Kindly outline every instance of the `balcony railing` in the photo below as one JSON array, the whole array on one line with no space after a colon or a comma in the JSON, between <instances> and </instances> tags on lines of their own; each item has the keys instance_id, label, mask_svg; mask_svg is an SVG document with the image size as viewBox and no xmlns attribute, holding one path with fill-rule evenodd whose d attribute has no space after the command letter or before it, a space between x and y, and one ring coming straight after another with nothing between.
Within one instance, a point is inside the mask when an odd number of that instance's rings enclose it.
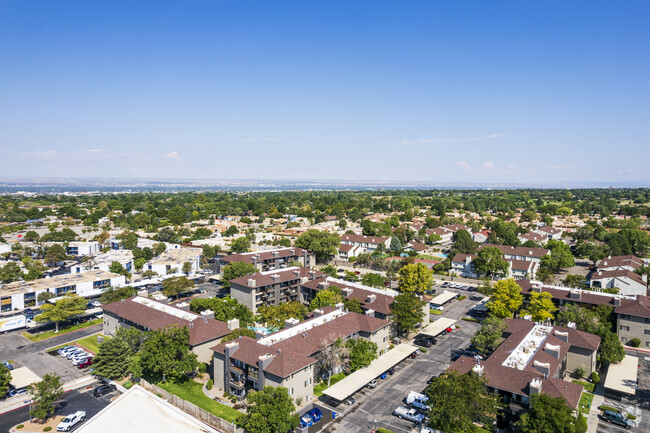
<instances>
[{"instance_id":1,"label":"balcony railing","mask_svg":"<svg viewBox=\"0 0 650 433\"><path fill-rule=\"evenodd\" d=\"M239 389L244 389L244 384L243 382L235 381L231 379L230 383L231 385L232 386Z\"/></svg>"}]
</instances>

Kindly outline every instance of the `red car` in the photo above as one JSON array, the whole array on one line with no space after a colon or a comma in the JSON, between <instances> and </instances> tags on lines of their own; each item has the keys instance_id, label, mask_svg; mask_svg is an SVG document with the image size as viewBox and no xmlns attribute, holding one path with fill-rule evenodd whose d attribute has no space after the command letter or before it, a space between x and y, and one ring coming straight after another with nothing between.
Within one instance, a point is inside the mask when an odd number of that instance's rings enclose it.
<instances>
[{"instance_id":1,"label":"red car","mask_svg":"<svg viewBox=\"0 0 650 433\"><path fill-rule=\"evenodd\" d=\"M92 365L92 358L87 358L86 360L78 364L77 363L77 368L81 369L83 368L90 367L88 366Z\"/></svg>"}]
</instances>

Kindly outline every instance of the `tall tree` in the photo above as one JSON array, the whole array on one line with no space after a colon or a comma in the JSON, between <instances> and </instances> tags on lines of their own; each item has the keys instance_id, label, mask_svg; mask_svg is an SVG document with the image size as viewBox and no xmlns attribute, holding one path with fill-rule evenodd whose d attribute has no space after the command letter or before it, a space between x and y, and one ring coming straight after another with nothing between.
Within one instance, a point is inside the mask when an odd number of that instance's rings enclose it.
<instances>
[{"instance_id":1,"label":"tall tree","mask_svg":"<svg viewBox=\"0 0 650 433\"><path fill-rule=\"evenodd\" d=\"M379 288L384 288L385 286L386 278L379 274L369 272L362 275L361 278L361 283L368 286Z\"/></svg>"},{"instance_id":2,"label":"tall tree","mask_svg":"<svg viewBox=\"0 0 650 433\"><path fill-rule=\"evenodd\" d=\"M198 366L197 355L190 351L189 342L190 335L189 331L186 327L180 328L175 325L164 329L150 331L148 336L142 345L140 352L140 360L143 371L161 376L163 381L169 379L173 381L178 381L184 378L188 374L192 373Z\"/></svg>"},{"instance_id":3,"label":"tall tree","mask_svg":"<svg viewBox=\"0 0 650 433\"><path fill-rule=\"evenodd\" d=\"M243 236L233 240L231 243L231 252L234 253L241 253L248 252L250 249L251 243L249 239L245 236Z\"/></svg>"},{"instance_id":4,"label":"tall tree","mask_svg":"<svg viewBox=\"0 0 650 433\"><path fill-rule=\"evenodd\" d=\"M115 302L135 296L137 294L137 290L130 286L124 286L117 288L110 287L100 296L100 301L103 305Z\"/></svg>"},{"instance_id":5,"label":"tall tree","mask_svg":"<svg viewBox=\"0 0 650 433\"><path fill-rule=\"evenodd\" d=\"M9 385L11 381L12 375L11 377L11 372L4 364L0 364L0 395L4 396L9 387Z\"/></svg>"},{"instance_id":6,"label":"tall tree","mask_svg":"<svg viewBox=\"0 0 650 433\"><path fill-rule=\"evenodd\" d=\"M473 346L483 354L488 353L496 349L501 337L507 326L504 320L498 317L490 315L483 320L481 329L478 330L471 339Z\"/></svg>"},{"instance_id":7,"label":"tall tree","mask_svg":"<svg viewBox=\"0 0 650 433\"><path fill-rule=\"evenodd\" d=\"M497 247L485 247L478 251L477 257L473 261L474 268L478 274L492 277L496 275L505 274L507 273L509 267L508 263L503 258L502 252Z\"/></svg>"},{"instance_id":8,"label":"tall tree","mask_svg":"<svg viewBox=\"0 0 650 433\"><path fill-rule=\"evenodd\" d=\"M389 249L391 251L400 251L402 248L402 243L399 237L395 236L394 235L391 239Z\"/></svg>"},{"instance_id":9,"label":"tall tree","mask_svg":"<svg viewBox=\"0 0 650 433\"><path fill-rule=\"evenodd\" d=\"M430 397L429 426L450 433L460 433L471 432L475 430L475 423L480 423L491 426L496 419L499 404L498 397L491 393L487 393L486 388L487 383L484 376L473 374L458 375L454 370L448 374L444 374L434 379L425 392Z\"/></svg>"},{"instance_id":10,"label":"tall tree","mask_svg":"<svg viewBox=\"0 0 650 433\"><path fill-rule=\"evenodd\" d=\"M551 294L547 292L532 292L530 297L528 309L523 312L522 315L531 315L533 321L539 322L540 321L551 320L555 319L553 313L557 311L558 309L553 302Z\"/></svg>"},{"instance_id":11,"label":"tall tree","mask_svg":"<svg viewBox=\"0 0 650 433\"><path fill-rule=\"evenodd\" d=\"M427 266L422 263L417 263L415 264L410 264L403 267L399 270L399 287L402 292L414 292L421 293L432 288L433 284L433 273Z\"/></svg>"},{"instance_id":12,"label":"tall tree","mask_svg":"<svg viewBox=\"0 0 650 433\"><path fill-rule=\"evenodd\" d=\"M357 339L351 339L347 341L346 345L349 355L349 367L351 372L357 371L359 369L369 365L377 356L377 344L364 339L359 338Z\"/></svg>"},{"instance_id":13,"label":"tall tree","mask_svg":"<svg viewBox=\"0 0 650 433\"><path fill-rule=\"evenodd\" d=\"M295 411L295 405L286 388L282 387L265 386L262 390L249 392L247 398L249 404L246 409L246 414L241 416L237 424L249 432L262 433L286 433L292 431L299 425L299 416Z\"/></svg>"},{"instance_id":14,"label":"tall tree","mask_svg":"<svg viewBox=\"0 0 650 433\"><path fill-rule=\"evenodd\" d=\"M427 304L418 297L415 293L402 293L396 297L391 305L391 312L392 320L400 334L407 333L415 330L416 325L422 322L425 315L424 306Z\"/></svg>"},{"instance_id":15,"label":"tall tree","mask_svg":"<svg viewBox=\"0 0 650 433\"><path fill-rule=\"evenodd\" d=\"M467 254L475 254L478 244L477 242L473 241L471 236L467 230L459 230L453 234L454 246L460 253Z\"/></svg>"},{"instance_id":16,"label":"tall tree","mask_svg":"<svg viewBox=\"0 0 650 433\"><path fill-rule=\"evenodd\" d=\"M342 367L348 353L348 349L340 337L336 338L335 334L331 334L323 339L318 353L316 354L319 361L319 366L321 370L327 373L328 379L328 386L330 386L332 373Z\"/></svg>"},{"instance_id":17,"label":"tall tree","mask_svg":"<svg viewBox=\"0 0 650 433\"><path fill-rule=\"evenodd\" d=\"M625 356L625 351L620 340L617 335L617 334L611 331L606 331L601 338L601 343L599 348L601 359L602 361L610 363L617 363L623 360Z\"/></svg>"},{"instance_id":18,"label":"tall tree","mask_svg":"<svg viewBox=\"0 0 650 433\"><path fill-rule=\"evenodd\" d=\"M93 366L98 376L113 380L122 378L126 375L130 362L132 351L128 343L120 338L111 338L106 340L100 345L99 352L93 362Z\"/></svg>"},{"instance_id":19,"label":"tall tree","mask_svg":"<svg viewBox=\"0 0 650 433\"><path fill-rule=\"evenodd\" d=\"M252 312L247 306L238 303L236 299L233 299L228 296L224 298L194 298L190 303L190 310L199 313L206 310L210 310L214 312L215 319L223 322L227 322L232 319L238 319L241 326L249 326L255 324L255 318Z\"/></svg>"},{"instance_id":20,"label":"tall tree","mask_svg":"<svg viewBox=\"0 0 650 433\"><path fill-rule=\"evenodd\" d=\"M328 261L337 254L338 248L340 244L340 237L335 233L330 233L313 229L311 229L299 236L295 242L295 246L308 250L315 254L317 261L323 263Z\"/></svg>"},{"instance_id":21,"label":"tall tree","mask_svg":"<svg viewBox=\"0 0 650 433\"><path fill-rule=\"evenodd\" d=\"M230 281L236 278L247 275L252 274L257 272L257 268L252 264L244 262L234 262L230 264L225 266L222 271L222 283L225 288L230 288Z\"/></svg>"},{"instance_id":22,"label":"tall tree","mask_svg":"<svg viewBox=\"0 0 650 433\"><path fill-rule=\"evenodd\" d=\"M4 267L0 268L0 282L7 284L18 280L23 278L23 273L18 264L14 262L8 262Z\"/></svg>"},{"instance_id":23,"label":"tall tree","mask_svg":"<svg viewBox=\"0 0 650 433\"><path fill-rule=\"evenodd\" d=\"M339 288L335 286L330 286L330 288L324 290L320 290L315 297L311 302L309 306L310 311L320 308L328 306L332 307L339 303L343 303L344 299Z\"/></svg>"},{"instance_id":24,"label":"tall tree","mask_svg":"<svg viewBox=\"0 0 650 433\"><path fill-rule=\"evenodd\" d=\"M162 284L163 294L168 297L177 297L179 294L184 293L194 286L194 282L183 276L177 277L170 278L163 280Z\"/></svg>"},{"instance_id":25,"label":"tall tree","mask_svg":"<svg viewBox=\"0 0 650 433\"><path fill-rule=\"evenodd\" d=\"M269 327L275 330L278 330L283 328L287 319L294 318L300 320L304 320L307 313L307 307L296 301L291 301L293 302L284 303L277 306L271 305L267 306L263 306L258 309L259 316L259 320Z\"/></svg>"},{"instance_id":26,"label":"tall tree","mask_svg":"<svg viewBox=\"0 0 650 433\"><path fill-rule=\"evenodd\" d=\"M50 373L45 375L41 381L28 387L29 391L33 396L33 401L30 412L31 416L38 419L45 420L54 413L60 400L64 393L60 376L54 373Z\"/></svg>"},{"instance_id":27,"label":"tall tree","mask_svg":"<svg viewBox=\"0 0 650 433\"><path fill-rule=\"evenodd\" d=\"M182 268L183 273L187 274L188 276L192 269L192 263L190 262L184 262Z\"/></svg>"},{"instance_id":28,"label":"tall tree","mask_svg":"<svg viewBox=\"0 0 650 433\"><path fill-rule=\"evenodd\" d=\"M60 322L76 317L84 313L87 303L86 299L75 294L68 294L54 303L46 303L41 306L42 313L36 316L35 319L38 322L55 322L55 332L58 332Z\"/></svg>"},{"instance_id":29,"label":"tall tree","mask_svg":"<svg viewBox=\"0 0 650 433\"><path fill-rule=\"evenodd\" d=\"M537 394L530 397L531 409L521 417L519 423L519 431L523 433L585 433L578 419L573 415L573 411L567 405L565 399L560 397L552 397L546 394Z\"/></svg>"},{"instance_id":30,"label":"tall tree","mask_svg":"<svg viewBox=\"0 0 650 433\"><path fill-rule=\"evenodd\" d=\"M490 300L486 305L492 314L500 318L511 318L517 310L521 307L523 299L521 292L521 287L516 283L514 279L510 278L510 279L498 281L494 286L494 291Z\"/></svg>"}]
</instances>

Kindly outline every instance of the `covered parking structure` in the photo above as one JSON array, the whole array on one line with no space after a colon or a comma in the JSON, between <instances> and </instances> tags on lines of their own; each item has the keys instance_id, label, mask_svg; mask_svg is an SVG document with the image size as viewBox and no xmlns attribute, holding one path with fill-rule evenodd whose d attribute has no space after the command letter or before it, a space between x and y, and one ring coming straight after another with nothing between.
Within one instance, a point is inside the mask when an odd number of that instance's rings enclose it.
<instances>
[{"instance_id":1,"label":"covered parking structure","mask_svg":"<svg viewBox=\"0 0 650 433\"><path fill-rule=\"evenodd\" d=\"M439 295L435 296L434 298L429 301L429 304L433 306L442 306L444 305L453 299L454 299L460 296L460 295L461 294L453 292L445 291Z\"/></svg>"},{"instance_id":2,"label":"covered parking structure","mask_svg":"<svg viewBox=\"0 0 650 433\"><path fill-rule=\"evenodd\" d=\"M639 362L637 357L626 355L622 361L616 364L609 364L604 385L605 393L606 397L618 400L631 399L636 395L638 366Z\"/></svg>"},{"instance_id":3,"label":"covered parking structure","mask_svg":"<svg viewBox=\"0 0 650 433\"><path fill-rule=\"evenodd\" d=\"M378 377L389 369L405 359L419 349L411 344L400 344L375 360L368 366L355 372L323 391L323 394L336 400L342 401L356 392Z\"/></svg>"},{"instance_id":4,"label":"covered parking structure","mask_svg":"<svg viewBox=\"0 0 650 433\"><path fill-rule=\"evenodd\" d=\"M11 371L11 378L10 385L17 389L24 388L28 386L41 381L42 379L37 375L33 371L27 367L21 367Z\"/></svg>"},{"instance_id":5,"label":"covered parking structure","mask_svg":"<svg viewBox=\"0 0 650 433\"><path fill-rule=\"evenodd\" d=\"M444 318L440 318L419 331L420 334L435 337L437 336L446 329L452 326L456 323L456 319Z\"/></svg>"}]
</instances>

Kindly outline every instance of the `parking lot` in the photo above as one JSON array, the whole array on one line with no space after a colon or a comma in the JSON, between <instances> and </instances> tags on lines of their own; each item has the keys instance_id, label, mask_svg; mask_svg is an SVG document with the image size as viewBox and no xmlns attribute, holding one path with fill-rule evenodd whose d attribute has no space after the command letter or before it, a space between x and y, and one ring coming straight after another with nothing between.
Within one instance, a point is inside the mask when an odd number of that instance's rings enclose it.
<instances>
[{"instance_id":1,"label":"parking lot","mask_svg":"<svg viewBox=\"0 0 650 433\"><path fill-rule=\"evenodd\" d=\"M459 290L461 294L468 296L465 300L454 300L447 304L442 315L431 316L433 320L443 317L457 319L460 329L456 329L449 334L438 336L436 345L428 349L426 353L422 353L415 359L408 358L396 366L395 374L383 380L379 379L376 389L364 388L354 395L355 403L351 406L340 404L332 409L342 413L340 421L336 421L323 431L330 432L367 432L381 426L395 432L410 432L414 430L414 423L392 416L393 411L399 406L407 406L403 401L410 391L422 392L425 388L428 380L433 376L437 376L449 367L452 351L468 346L472 335L481 327L479 323L460 321L471 307L484 297L478 294ZM442 289L438 286L438 293Z\"/></svg>"}]
</instances>

